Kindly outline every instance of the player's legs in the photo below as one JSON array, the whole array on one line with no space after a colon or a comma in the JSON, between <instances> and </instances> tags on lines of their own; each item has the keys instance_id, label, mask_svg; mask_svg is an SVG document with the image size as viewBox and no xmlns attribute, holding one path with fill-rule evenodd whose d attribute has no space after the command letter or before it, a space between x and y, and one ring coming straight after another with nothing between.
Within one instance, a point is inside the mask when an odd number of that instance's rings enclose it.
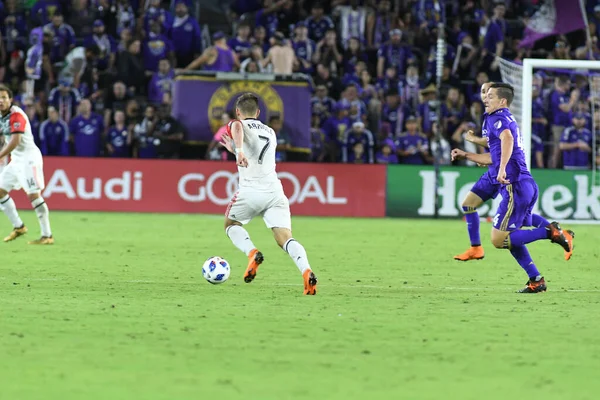
<instances>
[{"instance_id":1,"label":"player's legs","mask_svg":"<svg viewBox=\"0 0 600 400\"><path fill-rule=\"evenodd\" d=\"M460 261L479 260L484 258L484 251L481 245L480 234L480 220L477 210L483 203L496 195L496 186L490 182L486 175L482 175L467 195L462 204L462 209L464 213L471 245L469 249L463 253L455 256L454 259Z\"/></svg>"},{"instance_id":2,"label":"player's legs","mask_svg":"<svg viewBox=\"0 0 600 400\"><path fill-rule=\"evenodd\" d=\"M0 207L13 226L13 231L8 236L4 238L4 242L9 242L27 233L27 229L20 218L14 201L9 194L9 192L18 186L18 182L19 166L9 163L0 175Z\"/></svg>"},{"instance_id":3,"label":"player's legs","mask_svg":"<svg viewBox=\"0 0 600 400\"><path fill-rule=\"evenodd\" d=\"M43 163L41 159L35 160L31 163L24 163L19 174L19 184L27 195L37 216L40 225L41 235L39 239L29 242L29 244L34 244L49 245L54 243L49 220L49 210L47 205L41 194L45 186L45 181L43 171Z\"/></svg>"},{"instance_id":4,"label":"player's legs","mask_svg":"<svg viewBox=\"0 0 600 400\"><path fill-rule=\"evenodd\" d=\"M538 196L537 186L533 180L527 180L503 186L501 190L502 200L494 219L491 235L492 243L496 248L509 249L515 259L528 275L529 279L526 287L520 291L524 293L535 293L547 290L543 276L539 272L525 245L538 240L549 239L558 244L560 240L567 241L557 223L552 223L545 227L536 228L532 230L519 230L525 224L531 224L532 216L531 212Z\"/></svg>"},{"instance_id":5,"label":"player's legs","mask_svg":"<svg viewBox=\"0 0 600 400\"><path fill-rule=\"evenodd\" d=\"M304 295L315 295L317 290L317 278L311 268L305 248L296 240L292 237L291 222L291 216L288 199L283 194L273 201L269 208L264 211L263 218L266 226L272 230L276 242L292 259L303 276L304 282Z\"/></svg>"},{"instance_id":6,"label":"player's legs","mask_svg":"<svg viewBox=\"0 0 600 400\"><path fill-rule=\"evenodd\" d=\"M264 260L262 253L258 251L251 240L249 235L242 225L249 223L253 217L257 214L254 210L249 196L238 191L233 197L228 206L225 215L225 222L224 227L227 235L235 246L248 257L248 266L244 274L244 281L249 284L255 277L259 266Z\"/></svg>"}]
</instances>

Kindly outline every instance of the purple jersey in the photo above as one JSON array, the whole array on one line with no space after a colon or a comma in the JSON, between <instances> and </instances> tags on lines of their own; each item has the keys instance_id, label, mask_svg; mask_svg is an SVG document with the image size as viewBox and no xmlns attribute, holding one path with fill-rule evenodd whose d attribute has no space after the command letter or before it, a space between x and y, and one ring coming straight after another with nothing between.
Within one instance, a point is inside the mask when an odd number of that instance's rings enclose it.
<instances>
[{"instance_id":1,"label":"purple jersey","mask_svg":"<svg viewBox=\"0 0 600 400\"><path fill-rule=\"evenodd\" d=\"M563 158L563 164L565 169L588 169L591 167L590 160L590 152L587 152L580 149L562 150ZM574 127L569 127L564 131L560 141L563 143L573 144L572 143L582 142L586 144L591 148L593 136L590 130L584 128L579 130Z\"/></svg>"},{"instance_id":2,"label":"purple jersey","mask_svg":"<svg viewBox=\"0 0 600 400\"><path fill-rule=\"evenodd\" d=\"M188 15L186 18L175 18L169 35L173 45L174 51L177 56L192 56L197 53L200 53L202 49L201 36L201 30L199 24L195 19Z\"/></svg>"},{"instance_id":3,"label":"purple jersey","mask_svg":"<svg viewBox=\"0 0 600 400\"><path fill-rule=\"evenodd\" d=\"M74 137L75 145L75 155L82 157L96 157L100 155L101 145L101 136L104 129L103 119L99 114L92 113L88 119L80 115L77 116L71 120L69 126L70 134Z\"/></svg>"},{"instance_id":4,"label":"purple jersey","mask_svg":"<svg viewBox=\"0 0 600 400\"><path fill-rule=\"evenodd\" d=\"M170 40L166 38L166 36L161 34L157 34L150 32L147 39L144 43L143 54L144 66L145 70L154 72L158 70L158 65L160 60L167 57L169 52L173 51L173 46Z\"/></svg>"},{"instance_id":5,"label":"purple jersey","mask_svg":"<svg viewBox=\"0 0 600 400\"><path fill-rule=\"evenodd\" d=\"M108 144L112 146L114 151L111 155L111 157L130 157L130 149L127 143L128 132L127 127L118 128L117 126L112 126L109 130L108 134L106 139Z\"/></svg>"},{"instance_id":6,"label":"purple jersey","mask_svg":"<svg viewBox=\"0 0 600 400\"><path fill-rule=\"evenodd\" d=\"M562 93L556 90L551 94L550 101L550 110L553 116L552 125L565 126L565 127L570 125L569 114L568 112L565 112L560 109L560 105L564 104L568 104L570 100L570 95L567 93Z\"/></svg>"},{"instance_id":7,"label":"purple jersey","mask_svg":"<svg viewBox=\"0 0 600 400\"><path fill-rule=\"evenodd\" d=\"M324 16L318 20L316 20L312 17L308 17L305 22L308 29L310 39L317 43L325 37L325 33L330 29L334 29L334 24L332 20L328 16Z\"/></svg>"},{"instance_id":8,"label":"purple jersey","mask_svg":"<svg viewBox=\"0 0 600 400\"><path fill-rule=\"evenodd\" d=\"M162 104L166 93L170 93L174 82L175 73L173 69L164 75L158 72L154 73L149 83L148 90L148 99L150 103L155 104Z\"/></svg>"},{"instance_id":9,"label":"purple jersey","mask_svg":"<svg viewBox=\"0 0 600 400\"><path fill-rule=\"evenodd\" d=\"M332 116L324 123L322 128L326 135L326 141L336 141L340 143L343 141L346 130L350 128L351 123L349 118L345 117L340 119L336 116Z\"/></svg>"},{"instance_id":10,"label":"purple jersey","mask_svg":"<svg viewBox=\"0 0 600 400\"><path fill-rule=\"evenodd\" d=\"M233 51L237 53L241 53L246 50L250 50L250 49L252 45L248 40L244 41L240 40L236 37L235 38L231 38L228 42L228 47L232 49Z\"/></svg>"},{"instance_id":11,"label":"purple jersey","mask_svg":"<svg viewBox=\"0 0 600 400\"><path fill-rule=\"evenodd\" d=\"M414 154L403 156L401 160L403 164L421 165L425 163L420 150L428 151L429 147L429 141L427 137L418 133L414 134L406 133L398 137L398 138L395 142L396 147L398 150L414 152Z\"/></svg>"},{"instance_id":12,"label":"purple jersey","mask_svg":"<svg viewBox=\"0 0 600 400\"><path fill-rule=\"evenodd\" d=\"M531 175L527 167L524 152L523 138L519 130L516 120L510 112L508 108L501 108L488 115L486 119L487 127L487 140L491 155L492 160L491 173L497 176L501 160L501 141L500 137L503 131L508 130L513 137L513 151L506 167L506 179L513 183L526 179L531 179Z\"/></svg>"},{"instance_id":13,"label":"purple jersey","mask_svg":"<svg viewBox=\"0 0 600 400\"><path fill-rule=\"evenodd\" d=\"M387 104L384 104L382 108L382 121L390 124L390 132L392 136L397 137L404 132L406 118L410 115L410 110L407 105L400 105L397 107L391 107Z\"/></svg>"},{"instance_id":14,"label":"purple jersey","mask_svg":"<svg viewBox=\"0 0 600 400\"><path fill-rule=\"evenodd\" d=\"M370 131L366 130L361 133L357 133L352 130L348 130L344 135L344 138L342 142L342 162L347 163L354 163L358 161L365 163L374 163L374 139L373 135ZM359 142L363 145L363 152L361 159L357 159L353 149Z\"/></svg>"},{"instance_id":15,"label":"purple jersey","mask_svg":"<svg viewBox=\"0 0 600 400\"><path fill-rule=\"evenodd\" d=\"M56 156L64 156L68 155L68 149L69 129L67 125L64 121L60 120L53 122L51 120L43 121L40 126L39 136L40 142L40 149L43 155Z\"/></svg>"},{"instance_id":16,"label":"purple jersey","mask_svg":"<svg viewBox=\"0 0 600 400\"><path fill-rule=\"evenodd\" d=\"M383 46L378 50L377 57L385 59L384 68L395 67L398 76L403 76L407 66L409 59L413 58L412 52L409 46L401 45L388 44Z\"/></svg>"},{"instance_id":17,"label":"purple jersey","mask_svg":"<svg viewBox=\"0 0 600 400\"><path fill-rule=\"evenodd\" d=\"M218 47L213 47L218 51L217 57L211 65L207 65L205 69L211 71L231 72L233 70L234 64L233 52L229 49L225 49Z\"/></svg>"}]
</instances>

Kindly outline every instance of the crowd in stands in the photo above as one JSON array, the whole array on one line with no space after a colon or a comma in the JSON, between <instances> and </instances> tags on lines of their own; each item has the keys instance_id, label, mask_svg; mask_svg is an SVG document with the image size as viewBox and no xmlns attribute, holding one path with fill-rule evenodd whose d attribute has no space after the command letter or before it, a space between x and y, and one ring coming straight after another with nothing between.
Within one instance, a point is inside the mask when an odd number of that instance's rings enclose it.
<instances>
[{"instance_id":1,"label":"crowd in stands","mask_svg":"<svg viewBox=\"0 0 600 400\"><path fill-rule=\"evenodd\" d=\"M586 1L591 40L583 30L538 41L533 48L520 48L526 18L534 13L543 2L532 0L334 0L325 2L305 0L235 0L228 13L232 30L212 32L210 45L203 46L201 26L190 13L191 0L162 1L158 0L41 0L22 3L15 0L0 0L0 80L14 89L16 102L24 108L34 125L37 140L44 154L57 155L177 158L186 129L170 116L171 90L176 70L205 70L213 71L310 75L313 86L311 131L313 160L327 162L428 164L436 157L441 164L450 164L450 148L457 147L480 152L463 138L470 129L480 134L483 110L479 90L482 83L501 80L497 56L519 63L525 57L572 59L599 59L600 0ZM571 71L536 71L533 89L532 166L540 168L590 169L595 156L592 152L600 125L600 78ZM446 44L441 87L436 86L437 29L443 21ZM278 158L284 161L287 142L284 125L272 120L281 136ZM223 159L216 140L209 147L205 158Z\"/></svg>"}]
</instances>

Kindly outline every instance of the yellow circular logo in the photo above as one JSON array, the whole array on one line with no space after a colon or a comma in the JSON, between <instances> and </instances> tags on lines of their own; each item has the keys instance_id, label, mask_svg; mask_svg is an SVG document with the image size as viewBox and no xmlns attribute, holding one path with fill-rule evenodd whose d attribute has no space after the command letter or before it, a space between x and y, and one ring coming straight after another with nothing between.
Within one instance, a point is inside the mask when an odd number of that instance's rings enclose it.
<instances>
[{"instance_id":1,"label":"yellow circular logo","mask_svg":"<svg viewBox=\"0 0 600 400\"><path fill-rule=\"evenodd\" d=\"M284 107L283 102L276 90L275 91L268 82L236 81L235 82L222 84L213 94L209 102L208 115L212 132L215 133L223 124L222 119L222 115L226 112L234 109L235 101L239 95L247 92L251 92L257 95L261 102L260 106L262 119L266 124L271 116L278 116L283 123L284 115Z\"/></svg>"}]
</instances>

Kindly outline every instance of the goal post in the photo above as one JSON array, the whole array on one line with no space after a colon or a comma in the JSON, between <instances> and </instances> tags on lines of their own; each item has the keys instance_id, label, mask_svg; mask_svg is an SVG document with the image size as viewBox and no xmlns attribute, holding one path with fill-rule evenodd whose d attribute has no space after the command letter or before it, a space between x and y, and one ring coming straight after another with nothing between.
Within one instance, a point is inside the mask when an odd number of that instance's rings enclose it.
<instances>
[{"instance_id":1,"label":"goal post","mask_svg":"<svg viewBox=\"0 0 600 400\"><path fill-rule=\"evenodd\" d=\"M600 61L576 60L541 59L529 58L523 59L522 73L521 100L521 113L519 122L525 145L525 153L527 165L530 169L531 156L532 122L532 90L534 69L565 69L582 71L583 70L596 70L600 73Z\"/></svg>"}]
</instances>

